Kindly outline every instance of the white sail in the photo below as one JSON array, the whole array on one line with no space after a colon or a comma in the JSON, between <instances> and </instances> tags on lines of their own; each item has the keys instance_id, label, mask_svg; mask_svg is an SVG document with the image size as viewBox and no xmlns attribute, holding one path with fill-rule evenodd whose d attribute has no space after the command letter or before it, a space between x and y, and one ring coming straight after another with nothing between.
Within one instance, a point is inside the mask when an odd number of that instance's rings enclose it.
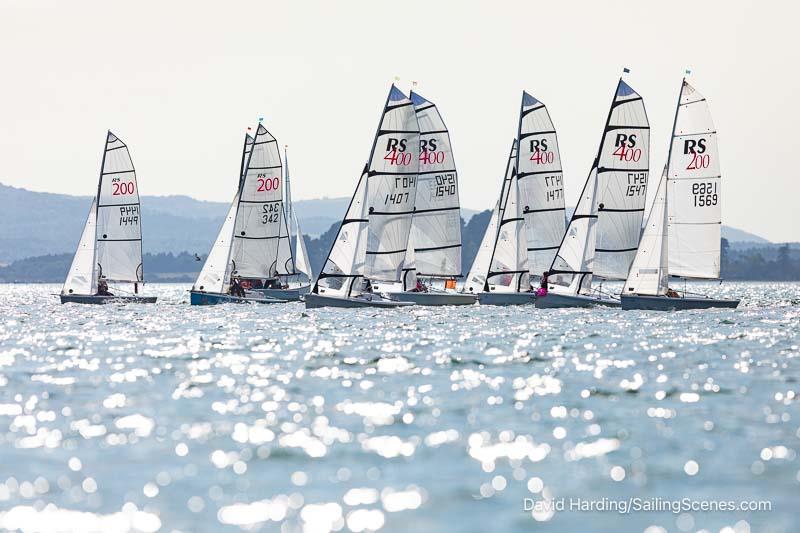
<instances>
[{"instance_id":1,"label":"white sail","mask_svg":"<svg viewBox=\"0 0 800 533\"><path fill-rule=\"evenodd\" d=\"M491 292L515 292L526 291L530 289L530 278L528 266L528 255L525 222L522 207L519 201L519 181L513 168L510 173L511 177L506 188L505 203L500 212L500 218L494 250L489 268L488 281Z\"/></svg>"},{"instance_id":2,"label":"white sail","mask_svg":"<svg viewBox=\"0 0 800 533\"><path fill-rule=\"evenodd\" d=\"M313 275L307 250L303 234L300 227L299 222L295 215L294 222L296 231L295 232L295 264L297 272L305 276L310 280L313 279Z\"/></svg>"},{"instance_id":3,"label":"white sail","mask_svg":"<svg viewBox=\"0 0 800 533\"><path fill-rule=\"evenodd\" d=\"M419 129L413 103L393 85L385 105L368 164L367 182L368 232L365 275L369 278L387 282L400 282L416 198L416 188L419 165Z\"/></svg>"},{"instance_id":4,"label":"white sail","mask_svg":"<svg viewBox=\"0 0 800 533\"><path fill-rule=\"evenodd\" d=\"M96 293L95 258L96 212L96 197L92 202L78 246L66 278L61 294L69 294L92 295Z\"/></svg>"},{"instance_id":5,"label":"white sail","mask_svg":"<svg viewBox=\"0 0 800 533\"><path fill-rule=\"evenodd\" d=\"M518 135L519 149L516 163L517 175L519 182L519 200L524 211L530 273L537 276L542 274L551 264L563 235L565 227L565 204L563 192L563 176L557 137L553 123L544 104L524 91L520 112Z\"/></svg>"},{"instance_id":6,"label":"white sail","mask_svg":"<svg viewBox=\"0 0 800 533\"><path fill-rule=\"evenodd\" d=\"M127 146L109 130L107 137L98 189L96 238L97 240L95 258L99 274L112 281L138 282L143 281L141 232L141 213L138 187L135 170Z\"/></svg>"},{"instance_id":7,"label":"white sail","mask_svg":"<svg viewBox=\"0 0 800 533\"><path fill-rule=\"evenodd\" d=\"M591 287L597 220L597 169L594 165L588 177L575 210L549 272L550 290L557 293L574 294L581 292L587 292Z\"/></svg>"},{"instance_id":8,"label":"white sail","mask_svg":"<svg viewBox=\"0 0 800 533\"><path fill-rule=\"evenodd\" d=\"M417 283L417 266L414 239L413 226L410 237L402 271L402 291L408 291L414 289Z\"/></svg>"},{"instance_id":9,"label":"white sail","mask_svg":"<svg viewBox=\"0 0 800 533\"><path fill-rule=\"evenodd\" d=\"M721 176L717 136L706 99L684 80L682 86L671 145L668 175L669 251L669 269L671 275L693 278L718 279L720 274Z\"/></svg>"},{"instance_id":10,"label":"white sail","mask_svg":"<svg viewBox=\"0 0 800 533\"><path fill-rule=\"evenodd\" d=\"M638 246L645 199L649 157L649 128L641 97L620 78L610 109L597 155L582 192L550 270L550 282L555 291L571 294L586 293L590 289L593 276L616 279L625 279Z\"/></svg>"},{"instance_id":11,"label":"white sail","mask_svg":"<svg viewBox=\"0 0 800 533\"><path fill-rule=\"evenodd\" d=\"M415 209L411 229L417 275L437 277L461 277L461 222L457 173L448 130L435 104L412 91L410 98L413 103L420 131L419 152L419 175L416 188Z\"/></svg>"},{"instance_id":12,"label":"white sail","mask_svg":"<svg viewBox=\"0 0 800 533\"><path fill-rule=\"evenodd\" d=\"M511 182L515 175L514 166L516 158L517 143L515 139L512 143L500 192L500 197L496 203L478 250L465 282L465 292L476 293L488 291L487 278L498 234L498 229L501 217L506 204L506 200Z\"/></svg>"},{"instance_id":13,"label":"white sail","mask_svg":"<svg viewBox=\"0 0 800 533\"><path fill-rule=\"evenodd\" d=\"M192 289L208 292L219 293L226 293L229 285L232 266L230 259L236 215L239 202L238 192L232 202L223 224L199 275Z\"/></svg>"},{"instance_id":14,"label":"white sail","mask_svg":"<svg viewBox=\"0 0 800 533\"><path fill-rule=\"evenodd\" d=\"M598 154L597 185L598 218L596 247L594 251L593 275L607 279L625 279L638 247L645 207L647 184L649 172L649 124L642 97L620 79L611 107Z\"/></svg>"},{"instance_id":15,"label":"white sail","mask_svg":"<svg viewBox=\"0 0 800 533\"><path fill-rule=\"evenodd\" d=\"M287 222L287 216L284 211L281 215L281 224L276 266L276 273L279 275L296 275L296 271L291 247L292 245L291 240L290 226Z\"/></svg>"},{"instance_id":16,"label":"white sail","mask_svg":"<svg viewBox=\"0 0 800 533\"><path fill-rule=\"evenodd\" d=\"M366 168L359 181L346 213L338 229L335 239L313 289L314 293L347 297L358 295L361 291L361 278L364 274L364 265L368 225L366 197L367 179L367 173Z\"/></svg>"},{"instance_id":17,"label":"white sail","mask_svg":"<svg viewBox=\"0 0 800 533\"><path fill-rule=\"evenodd\" d=\"M657 191L643 231L638 249L623 290L623 294L632 294L660 296L665 295L668 287L669 268L668 261L667 190L667 169L666 166L659 182Z\"/></svg>"},{"instance_id":18,"label":"white sail","mask_svg":"<svg viewBox=\"0 0 800 533\"><path fill-rule=\"evenodd\" d=\"M231 256L236 274L244 278L271 278L278 274L277 262L283 215L283 180L281 159L276 140L263 125L259 124L240 189L239 200L236 216L233 248ZM283 234L283 239L288 239L288 235Z\"/></svg>"}]
</instances>

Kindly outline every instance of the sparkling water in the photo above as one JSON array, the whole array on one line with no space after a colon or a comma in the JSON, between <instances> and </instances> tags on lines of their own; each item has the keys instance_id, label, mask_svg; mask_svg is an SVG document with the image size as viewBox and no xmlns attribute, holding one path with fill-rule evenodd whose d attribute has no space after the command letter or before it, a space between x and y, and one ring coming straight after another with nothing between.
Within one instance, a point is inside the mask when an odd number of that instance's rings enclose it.
<instances>
[{"instance_id":1,"label":"sparkling water","mask_svg":"<svg viewBox=\"0 0 800 533\"><path fill-rule=\"evenodd\" d=\"M190 306L184 285L148 285L147 290L160 296L157 305L60 305L55 295L60 286L0 284L0 528L37 530L168 531L272 530L283 531L663 531L797 531L800 526L800 383L800 284L725 283L692 286L716 296L743 298L740 309L662 313L603 309L538 310L532 307L481 307L305 310L303 304ZM719 510L728 503L771 507L767 510Z\"/></svg>"}]
</instances>

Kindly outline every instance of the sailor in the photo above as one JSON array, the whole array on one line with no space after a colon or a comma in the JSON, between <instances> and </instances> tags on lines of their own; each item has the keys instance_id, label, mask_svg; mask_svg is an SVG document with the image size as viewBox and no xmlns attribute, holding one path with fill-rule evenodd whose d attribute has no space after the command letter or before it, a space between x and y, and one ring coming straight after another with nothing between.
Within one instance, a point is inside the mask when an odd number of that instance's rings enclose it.
<instances>
[{"instance_id":1,"label":"sailor","mask_svg":"<svg viewBox=\"0 0 800 533\"><path fill-rule=\"evenodd\" d=\"M671 298L679 298L680 294L672 288L668 288L666 292L666 297Z\"/></svg>"},{"instance_id":2,"label":"sailor","mask_svg":"<svg viewBox=\"0 0 800 533\"><path fill-rule=\"evenodd\" d=\"M229 291L232 296L240 297L245 298L245 292L240 282L238 277L234 277L232 280Z\"/></svg>"},{"instance_id":3,"label":"sailor","mask_svg":"<svg viewBox=\"0 0 800 533\"><path fill-rule=\"evenodd\" d=\"M99 281L98 279L97 295L102 296L113 296L113 294L109 292L109 287L107 281L105 277L100 277Z\"/></svg>"},{"instance_id":4,"label":"sailor","mask_svg":"<svg viewBox=\"0 0 800 533\"><path fill-rule=\"evenodd\" d=\"M545 271L541 277L540 285L536 293L537 297L543 297L547 295L548 289L548 282L549 272Z\"/></svg>"}]
</instances>

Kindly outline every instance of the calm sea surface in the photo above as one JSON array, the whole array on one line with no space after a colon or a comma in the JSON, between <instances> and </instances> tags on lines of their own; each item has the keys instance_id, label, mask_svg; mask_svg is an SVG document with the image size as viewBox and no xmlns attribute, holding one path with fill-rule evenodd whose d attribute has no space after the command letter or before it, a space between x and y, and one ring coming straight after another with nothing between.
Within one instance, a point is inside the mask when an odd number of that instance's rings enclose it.
<instances>
[{"instance_id":1,"label":"calm sea surface","mask_svg":"<svg viewBox=\"0 0 800 533\"><path fill-rule=\"evenodd\" d=\"M266 530L289 531L700 531L799 531L800 522L800 284L750 284L696 285L716 295L743 297L741 309L667 313L596 310L539 311L531 307L412 308L399 310L305 310L303 305L189 307L184 285L150 285L160 298L158 305L60 306L53 285L0 285L0 528L33 530L174 531ZM722 505L768 506L772 511L719 510Z\"/></svg>"}]
</instances>

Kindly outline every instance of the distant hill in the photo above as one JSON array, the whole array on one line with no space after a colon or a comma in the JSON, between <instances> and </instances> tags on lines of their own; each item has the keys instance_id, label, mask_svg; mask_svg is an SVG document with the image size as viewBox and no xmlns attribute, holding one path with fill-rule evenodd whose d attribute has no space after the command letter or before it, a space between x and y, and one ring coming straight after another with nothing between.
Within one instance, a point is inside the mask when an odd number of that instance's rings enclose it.
<instances>
[{"instance_id":1,"label":"distant hill","mask_svg":"<svg viewBox=\"0 0 800 533\"><path fill-rule=\"evenodd\" d=\"M74 252L91 202L91 197L36 192L0 184L0 264L7 264L15 260L29 257ZM206 253L211 246L229 206L228 202L213 202L196 200L187 196L142 196L142 211L145 252L155 253L187 251L200 254ZM294 201L294 205L304 233L310 236L318 236L340 221L350 201L349 197ZM476 211L465 209L461 212L467 221Z\"/></svg>"}]
</instances>

